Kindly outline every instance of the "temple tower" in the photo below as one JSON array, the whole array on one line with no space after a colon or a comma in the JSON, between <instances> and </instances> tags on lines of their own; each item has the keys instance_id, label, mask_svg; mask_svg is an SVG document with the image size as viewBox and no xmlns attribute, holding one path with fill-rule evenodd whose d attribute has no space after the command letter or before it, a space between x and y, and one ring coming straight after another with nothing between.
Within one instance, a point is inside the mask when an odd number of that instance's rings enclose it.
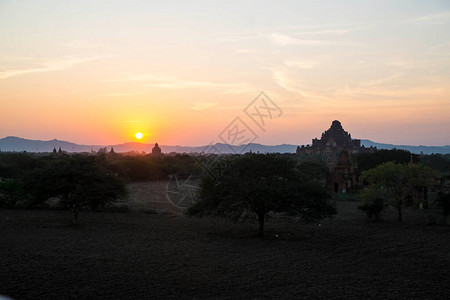
<instances>
[{"instance_id":1,"label":"temple tower","mask_svg":"<svg viewBox=\"0 0 450 300\"><path fill-rule=\"evenodd\" d=\"M152 155L156 156L160 156L161 154L161 149L158 145L158 143L155 143L155 145L152 150Z\"/></svg>"}]
</instances>

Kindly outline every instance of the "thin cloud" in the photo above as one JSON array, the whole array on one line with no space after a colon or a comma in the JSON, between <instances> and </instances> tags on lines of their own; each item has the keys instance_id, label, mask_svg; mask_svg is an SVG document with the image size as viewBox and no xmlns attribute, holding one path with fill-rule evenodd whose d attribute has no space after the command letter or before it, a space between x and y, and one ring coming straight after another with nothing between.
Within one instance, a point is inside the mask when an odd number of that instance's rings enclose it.
<instances>
[{"instance_id":1,"label":"thin cloud","mask_svg":"<svg viewBox=\"0 0 450 300\"><path fill-rule=\"evenodd\" d=\"M123 121L118 121L116 122L125 123L142 123L150 121L151 120L125 120Z\"/></svg>"},{"instance_id":2,"label":"thin cloud","mask_svg":"<svg viewBox=\"0 0 450 300\"><path fill-rule=\"evenodd\" d=\"M281 46L294 45L317 46L362 46L358 43L343 41L327 40L313 40L299 39L283 34L277 33L273 33L269 36L269 40L276 44Z\"/></svg>"},{"instance_id":3,"label":"thin cloud","mask_svg":"<svg viewBox=\"0 0 450 300\"><path fill-rule=\"evenodd\" d=\"M135 93L118 92L112 92L105 95L108 97L125 97L135 95Z\"/></svg>"},{"instance_id":4,"label":"thin cloud","mask_svg":"<svg viewBox=\"0 0 450 300\"><path fill-rule=\"evenodd\" d=\"M413 99L423 99L423 97L445 97L449 90L439 85L432 85L430 86L417 86L412 88L408 86L403 86L384 88L381 86L377 86L369 87L371 86L344 87L336 90L335 95L348 98L362 99L366 99L370 98L379 100L383 98L387 100L395 100L393 99L413 101Z\"/></svg>"},{"instance_id":5,"label":"thin cloud","mask_svg":"<svg viewBox=\"0 0 450 300\"><path fill-rule=\"evenodd\" d=\"M276 49L272 50L251 49L246 48L242 49L239 49L234 51L234 53L239 54L267 54L280 53L280 51Z\"/></svg>"},{"instance_id":6,"label":"thin cloud","mask_svg":"<svg viewBox=\"0 0 450 300\"><path fill-rule=\"evenodd\" d=\"M99 47L101 44L87 40L74 40L64 44L64 46L69 48L78 50L83 49L89 49Z\"/></svg>"},{"instance_id":7,"label":"thin cloud","mask_svg":"<svg viewBox=\"0 0 450 300\"><path fill-rule=\"evenodd\" d=\"M238 83L219 83L207 81L202 81L186 80L175 78L169 79L159 79L154 82L146 84L147 86L160 88L167 89L179 89L200 88L239 88L243 86L242 84Z\"/></svg>"},{"instance_id":8,"label":"thin cloud","mask_svg":"<svg viewBox=\"0 0 450 300\"><path fill-rule=\"evenodd\" d=\"M285 90L291 92L296 93L305 98L315 99L328 100L328 98L319 91L315 91L311 88L299 83L297 80L293 80L281 71L273 71L273 78L276 84L277 84Z\"/></svg>"},{"instance_id":9,"label":"thin cloud","mask_svg":"<svg viewBox=\"0 0 450 300\"><path fill-rule=\"evenodd\" d=\"M191 107L194 111L195 110L199 111L211 108L217 106L217 103L209 102L197 102Z\"/></svg>"},{"instance_id":10,"label":"thin cloud","mask_svg":"<svg viewBox=\"0 0 450 300\"><path fill-rule=\"evenodd\" d=\"M374 87L383 86L391 83L398 79L402 78L405 75L402 73L397 73L391 75L366 81L360 82L358 85L365 88L368 87Z\"/></svg>"},{"instance_id":11,"label":"thin cloud","mask_svg":"<svg viewBox=\"0 0 450 300\"><path fill-rule=\"evenodd\" d=\"M425 53L431 55L445 56L449 56L450 54L450 41L447 41L447 42L433 46L426 50Z\"/></svg>"},{"instance_id":12,"label":"thin cloud","mask_svg":"<svg viewBox=\"0 0 450 300\"><path fill-rule=\"evenodd\" d=\"M23 61L36 61L37 59L32 57L16 56L2 56L1 58L0 56L0 61L14 62Z\"/></svg>"},{"instance_id":13,"label":"thin cloud","mask_svg":"<svg viewBox=\"0 0 450 300\"><path fill-rule=\"evenodd\" d=\"M348 33L353 31L367 29L367 26L363 26L356 24L349 24L345 25L338 26L334 25L319 25L297 26L284 26L272 28L270 30L264 29L260 31L240 32L231 32L218 34L215 38L216 41L221 42L239 42L251 40L264 38L269 35L269 32L274 30L280 32L288 32L293 35L344 35Z\"/></svg>"},{"instance_id":14,"label":"thin cloud","mask_svg":"<svg viewBox=\"0 0 450 300\"><path fill-rule=\"evenodd\" d=\"M294 33L297 35L339 35L343 35L348 33L353 30L347 29L324 29L326 30L307 31L302 31Z\"/></svg>"},{"instance_id":15,"label":"thin cloud","mask_svg":"<svg viewBox=\"0 0 450 300\"><path fill-rule=\"evenodd\" d=\"M247 40L251 40L254 39L259 38L260 35L256 33L252 32L242 32L240 33L223 33L216 36L215 39L218 42L224 43L233 42L239 42Z\"/></svg>"},{"instance_id":16,"label":"thin cloud","mask_svg":"<svg viewBox=\"0 0 450 300\"><path fill-rule=\"evenodd\" d=\"M286 66L295 68L300 69L314 69L321 64L321 63L317 61L307 60L302 61L294 60L288 60L284 62Z\"/></svg>"},{"instance_id":17,"label":"thin cloud","mask_svg":"<svg viewBox=\"0 0 450 300\"><path fill-rule=\"evenodd\" d=\"M283 46L288 45L296 45L300 44L300 40L296 39L286 35L275 33L270 35L270 38L273 43Z\"/></svg>"},{"instance_id":18,"label":"thin cloud","mask_svg":"<svg viewBox=\"0 0 450 300\"><path fill-rule=\"evenodd\" d=\"M181 79L174 76L161 75L147 74L137 74L125 73L118 78L109 79L108 81L119 82L128 82L130 81L143 82L144 86L149 87L165 89L185 89L206 88L218 90L224 93L242 93L246 92L250 90L249 86L245 83L221 83L209 81L193 80L185 79Z\"/></svg>"},{"instance_id":19,"label":"thin cloud","mask_svg":"<svg viewBox=\"0 0 450 300\"><path fill-rule=\"evenodd\" d=\"M418 17L408 20L410 22L439 22L443 21L450 20L450 10L449 12L445 12L437 14L426 15Z\"/></svg>"},{"instance_id":20,"label":"thin cloud","mask_svg":"<svg viewBox=\"0 0 450 300\"><path fill-rule=\"evenodd\" d=\"M3 71L0 72L0 79L5 79L32 73L38 73L56 71L64 70L69 69L78 64L105 58L113 56L111 55L107 56L103 56L87 57L79 58L81 57L66 57L38 62L35 64L39 65L37 67L22 69L15 69Z\"/></svg>"}]
</instances>

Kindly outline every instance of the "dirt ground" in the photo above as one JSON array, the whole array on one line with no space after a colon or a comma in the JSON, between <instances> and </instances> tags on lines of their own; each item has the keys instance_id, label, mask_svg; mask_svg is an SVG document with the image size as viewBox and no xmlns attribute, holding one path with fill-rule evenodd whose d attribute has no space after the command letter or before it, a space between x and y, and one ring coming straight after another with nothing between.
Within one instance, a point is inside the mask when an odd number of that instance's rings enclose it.
<instances>
[{"instance_id":1,"label":"dirt ground","mask_svg":"<svg viewBox=\"0 0 450 300\"><path fill-rule=\"evenodd\" d=\"M395 222L395 212L387 212L383 223L377 224L367 222L363 214L356 209L357 203L341 202L337 204L339 213L335 218L318 223L306 225L288 220L270 220L267 225L267 237L258 239L251 224L237 224L223 220L189 218L168 213L152 214L145 210L121 213L85 211L80 214L81 227L70 227L70 213L66 211L54 211L0 210L0 293L16 299L93 299L228 298L311 298L332 299L337 298L448 299L450 292L450 226L426 225L430 218L429 213L415 210L406 211L403 225Z\"/></svg>"}]
</instances>

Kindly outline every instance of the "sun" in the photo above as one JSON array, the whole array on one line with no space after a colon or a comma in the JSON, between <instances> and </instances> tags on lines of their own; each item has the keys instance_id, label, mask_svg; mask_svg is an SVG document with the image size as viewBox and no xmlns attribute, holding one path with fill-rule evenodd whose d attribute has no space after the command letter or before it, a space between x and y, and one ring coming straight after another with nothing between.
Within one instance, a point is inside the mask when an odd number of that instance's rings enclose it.
<instances>
[{"instance_id":1,"label":"sun","mask_svg":"<svg viewBox=\"0 0 450 300\"><path fill-rule=\"evenodd\" d=\"M141 132L137 132L135 135L136 138L140 140L141 138L142 140L143 134Z\"/></svg>"}]
</instances>

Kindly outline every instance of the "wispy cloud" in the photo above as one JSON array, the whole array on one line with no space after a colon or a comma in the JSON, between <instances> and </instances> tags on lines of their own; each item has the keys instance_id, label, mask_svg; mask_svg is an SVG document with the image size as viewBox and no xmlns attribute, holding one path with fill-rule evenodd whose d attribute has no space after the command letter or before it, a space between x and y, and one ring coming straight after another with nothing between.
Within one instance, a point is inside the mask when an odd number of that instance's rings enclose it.
<instances>
[{"instance_id":1,"label":"wispy cloud","mask_svg":"<svg viewBox=\"0 0 450 300\"><path fill-rule=\"evenodd\" d=\"M217 104L218 103L208 102L197 102L191 107L194 111L195 110L199 111L211 108L216 106Z\"/></svg>"},{"instance_id":2,"label":"wispy cloud","mask_svg":"<svg viewBox=\"0 0 450 300\"><path fill-rule=\"evenodd\" d=\"M269 40L276 44L281 46L294 45L317 46L362 46L362 44L353 42L334 40L316 40L302 39L298 39L288 35L279 33L273 33L268 36Z\"/></svg>"},{"instance_id":3,"label":"wispy cloud","mask_svg":"<svg viewBox=\"0 0 450 300\"><path fill-rule=\"evenodd\" d=\"M19 69L13 69L4 71L0 71L0 79L5 79L32 73L38 73L56 71L68 69L72 68L75 65L109 57L113 57L110 55L108 56L79 57L64 57L55 59L45 60L34 60L34 67L25 68Z\"/></svg>"},{"instance_id":4,"label":"wispy cloud","mask_svg":"<svg viewBox=\"0 0 450 300\"><path fill-rule=\"evenodd\" d=\"M288 60L284 62L286 66L295 68L300 69L313 69L317 67L317 66L321 64L320 62L311 60Z\"/></svg>"},{"instance_id":5,"label":"wispy cloud","mask_svg":"<svg viewBox=\"0 0 450 300\"><path fill-rule=\"evenodd\" d=\"M300 44L300 40L293 38L287 35L276 33L274 33L270 35L270 39L273 43L284 46L287 45L296 45Z\"/></svg>"},{"instance_id":6,"label":"wispy cloud","mask_svg":"<svg viewBox=\"0 0 450 300\"><path fill-rule=\"evenodd\" d=\"M295 93L305 98L315 99L328 100L328 97L324 95L323 91L318 91L305 85L300 83L298 80L294 80L283 72L281 71L273 71L273 78L276 84L277 84L281 87L287 91Z\"/></svg>"},{"instance_id":7,"label":"wispy cloud","mask_svg":"<svg viewBox=\"0 0 450 300\"><path fill-rule=\"evenodd\" d=\"M261 37L260 36L260 34L253 32L238 32L240 33L234 32L236 33L222 33L217 35L215 39L215 41L228 43L229 42L241 42L246 40L250 40Z\"/></svg>"},{"instance_id":8,"label":"wispy cloud","mask_svg":"<svg viewBox=\"0 0 450 300\"><path fill-rule=\"evenodd\" d=\"M120 82L126 82L133 81L142 82L144 86L165 89L189 89L202 88L218 90L223 93L242 93L252 91L247 83L222 83L210 81L183 79L173 76L162 75L146 74L139 74L125 73L117 78L110 79L107 81Z\"/></svg>"},{"instance_id":9,"label":"wispy cloud","mask_svg":"<svg viewBox=\"0 0 450 300\"><path fill-rule=\"evenodd\" d=\"M78 50L83 49L89 49L99 47L100 45L99 43L88 40L74 40L64 44L64 46L69 48Z\"/></svg>"},{"instance_id":10,"label":"wispy cloud","mask_svg":"<svg viewBox=\"0 0 450 300\"><path fill-rule=\"evenodd\" d=\"M408 72L398 72L374 79L352 83L336 88L334 92L335 96L339 97L340 96L348 98L363 99L382 99L393 100L395 99L413 101L413 99L418 99L422 101L427 98L432 97L445 97L448 93L449 90L445 84L446 79L438 76L436 76L425 78L411 78Z\"/></svg>"},{"instance_id":11,"label":"wispy cloud","mask_svg":"<svg viewBox=\"0 0 450 300\"><path fill-rule=\"evenodd\" d=\"M345 99L349 101L353 99L360 101L364 99L369 100L377 99L381 100L386 99L386 100L421 99L425 96L431 96L444 97L449 90L442 85L442 79L438 78L434 78L425 83L417 82L417 86L411 87L411 78L406 77L407 73L398 72L381 77L363 81L349 81L336 86L332 86L325 88L317 88L306 83L297 77L282 70L277 70L273 72L273 78L276 83L285 90L299 95L306 99L330 100L331 99Z\"/></svg>"},{"instance_id":12,"label":"wispy cloud","mask_svg":"<svg viewBox=\"0 0 450 300\"><path fill-rule=\"evenodd\" d=\"M364 99L368 100L370 99L383 100L381 99L390 100L402 100L413 101L414 99L423 101L424 97L443 97L448 94L448 89L440 85L428 85L411 87L402 85L402 86L393 87L373 86L365 86L367 87L359 86L354 87L346 86L338 89L334 92L336 97L343 97L347 99L351 98L359 100Z\"/></svg>"},{"instance_id":13,"label":"wispy cloud","mask_svg":"<svg viewBox=\"0 0 450 300\"><path fill-rule=\"evenodd\" d=\"M348 33L353 30L349 29L325 29L323 30L319 30L305 31L301 31L294 33L297 35L343 35Z\"/></svg>"},{"instance_id":14,"label":"wispy cloud","mask_svg":"<svg viewBox=\"0 0 450 300\"><path fill-rule=\"evenodd\" d=\"M450 41L447 41L447 42L436 45L431 47L425 51L425 53L431 55L446 56L450 56Z\"/></svg>"},{"instance_id":15,"label":"wispy cloud","mask_svg":"<svg viewBox=\"0 0 450 300\"><path fill-rule=\"evenodd\" d=\"M321 35L336 36L341 36L349 33L353 31L367 29L367 25L362 26L361 24L343 24L339 25L326 24L322 25L293 26L283 26L267 29L262 29L258 31L238 32L219 33L214 39L219 42L240 42L257 39L265 39L266 37L271 35L270 32L276 31L275 35L281 35L288 36L286 35L301 36L317 36ZM312 42L310 41L302 41L308 45ZM280 39L286 39L283 37L274 37ZM293 40L289 41L293 43Z\"/></svg>"},{"instance_id":16,"label":"wispy cloud","mask_svg":"<svg viewBox=\"0 0 450 300\"><path fill-rule=\"evenodd\" d=\"M407 20L410 22L429 22L427 23L440 22L450 20L450 11L446 12L436 14L425 15L418 17Z\"/></svg>"},{"instance_id":17,"label":"wispy cloud","mask_svg":"<svg viewBox=\"0 0 450 300\"><path fill-rule=\"evenodd\" d=\"M124 121L119 121L117 122L126 123L142 123L150 121L148 120L122 120Z\"/></svg>"},{"instance_id":18,"label":"wispy cloud","mask_svg":"<svg viewBox=\"0 0 450 300\"><path fill-rule=\"evenodd\" d=\"M358 86L362 88L371 87L378 87L384 85L389 84L400 78L405 74L402 73L397 73L383 77L372 79L367 81L363 81L358 83Z\"/></svg>"},{"instance_id":19,"label":"wispy cloud","mask_svg":"<svg viewBox=\"0 0 450 300\"><path fill-rule=\"evenodd\" d=\"M121 92L110 92L112 93L108 93L104 96L111 97L124 97L131 96L135 95L135 93Z\"/></svg>"},{"instance_id":20,"label":"wispy cloud","mask_svg":"<svg viewBox=\"0 0 450 300\"><path fill-rule=\"evenodd\" d=\"M168 89L177 89L200 88L235 88L242 87L242 84L236 83L220 83L208 81L201 81L181 79L174 77L168 77L166 78L154 78L151 82L146 84L147 86Z\"/></svg>"},{"instance_id":21,"label":"wispy cloud","mask_svg":"<svg viewBox=\"0 0 450 300\"><path fill-rule=\"evenodd\" d=\"M245 48L243 49L239 49L234 51L234 53L239 54L276 54L281 52L277 49L253 49Z\"/></svg>"},{"instance_id":22,"label":"wispy cloud","mask_svg":"<svg viewBox=\"0 0 450 300\"><path fill-rule=\"evenodd\" d=\"M32 57L20 56L1 56L0 59L0 61L5 62L13 62L30 61L36 61L37 59Z\"/></svg>"}]
</instances>

